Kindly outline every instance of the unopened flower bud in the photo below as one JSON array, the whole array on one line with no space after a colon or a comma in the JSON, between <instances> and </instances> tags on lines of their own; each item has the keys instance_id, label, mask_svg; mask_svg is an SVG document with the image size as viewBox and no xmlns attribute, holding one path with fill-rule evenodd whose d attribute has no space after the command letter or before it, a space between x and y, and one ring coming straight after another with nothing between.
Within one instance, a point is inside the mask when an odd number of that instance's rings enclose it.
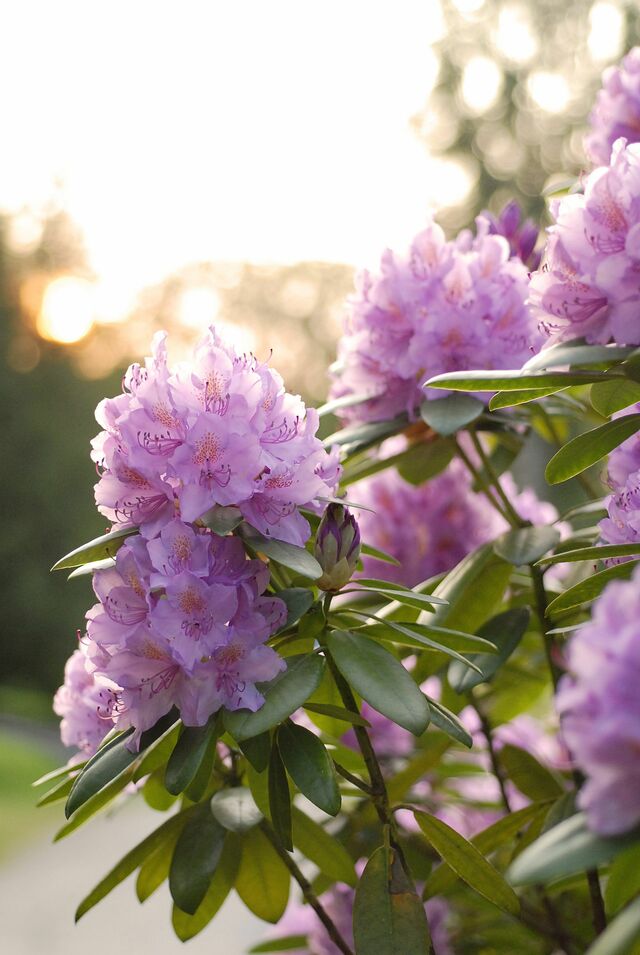
<instances>
[{"instance_id":1,"label":"unopened flower bud","mask_svg":"<svg viewBox=\"0 0 640 955\"><path fill-rule=\"evenodd\" d=\"M338 591L350 580L355 570L360 551L360 532L356 520L344 505L331 503L327 506L317 531L315 547L315 555L324 572L316 583L323 591Z\"/></svg>"}]
</instances>

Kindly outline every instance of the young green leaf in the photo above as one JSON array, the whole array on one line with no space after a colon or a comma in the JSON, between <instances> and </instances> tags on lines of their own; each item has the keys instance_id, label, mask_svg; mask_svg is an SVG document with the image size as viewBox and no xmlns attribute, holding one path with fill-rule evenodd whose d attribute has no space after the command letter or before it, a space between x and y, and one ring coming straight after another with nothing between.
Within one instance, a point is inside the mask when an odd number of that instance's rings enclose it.
<instances>
[{"instance_id":1,"label":"young green leaf","mask_svg":"<svg viewBox=\"0 0 640 955\"><path fill-rule=\"evenodd\" d=\"M408 672L396 658L373 640L348 631L334 631L327 636L327 646L339 670L357 692L378 711L417 736L421 735L429 724L430 715L428 703Z\"/></svg>"},{"instance_id":2,"label":"young green leaf","mask_svg":"<svg viewBox=\"0 0 640 955\"><path fill-rule=\"evenodd\" d=\"M459 430L477 419L485 410L484 403L468 395L462 394L453 394L440 398L424 401L420 408L420 414L424 422L439 434L445 437L453 435Z\"/></svg>"},{"instance_id":3,"label":"young green leaf","mask_svg":"<svg viewBox=\"0 0 640 955\"><path fill-rule=\"evenodd\" d=\"M207 803L199 805L179 835L171 862L169 874L169 888L175 904L184 912L193 915L204 898L221 856L226 832L209 810Z\"/></svg>"},{"instance_id":4,"label":"young green leaf","mask_svg":"<svg viewBox=\"0 0 640 955\"><path fill-rule=\"evenodd\" d=\"M242 843L238 837L229 832L226 836L222 853L220 860L204 897L194 914L189 915L174 905L172 916L172 923L175 933L180 940L184 942L194 937L206 927L221 907L235 883L242 857Z\"/></svg>"},{"instance_id":5,"label":"young green leaf","mask_svg":"<svg viewBox=\"0 0 640 955\"><path fill-rule=\"evenodd\" d=\"M284 848L291 852L293 848L291 829L291 797L284 765L278 748L276 736L273 741L268 771L268 786L270 817L277 837Z\"/></svg>"},{"instance_id":6,"label":"young green leaf","mask_svg":"<svg viewBox=\"0 0 640 955\"><path fill-rule=\"evenodd\" d=\"M626 580L630 578L640 560L633 560L610 567L592 575L560 594L549 603L547 609L547 615L551 616L594 600L612 580Z\"/></svg>"},{"instance_id":7,"label":"young green leaf","mask_svg":"<svg viewBox=\"0 0 640 955\"><path fill-rule=\"evenodd\" d=\"M545 397L555 394L564 389L554 386L550 388L525 389L518 391L512 391L498 392L490 399L488 407L492 411L496 411L507 407L511 407L523 404Z\"/></svg>"},{"instance_id":8,"label":"young green leaf","mask_svg":"<svg viewBox=\"0 0 640 955\"><path fill-rule=\"evenodd\" d=\"M491 641L497 648L498 652L490 654L486 653L469 655L469 660L479 669L479 673L459 661L454 661L449 665L448 678L453 689L459 693L466 692L482 682L488 682L515 650L527 629L530 615L529 609L525 607L511 609L495 616L480 628L479 635Z\"/></svg>"},{"instance_id":9,"label":"young green leaf","mask_svg":"<svg viewBox=\"0 0 640 955\"><path fill-rule=\"evenodd\" d=\"M299 790L315 805L328 814L334 816L339 812L341 805L341 798L334 771L332 762L321 740L314 734L301 726L288 722L279 727L277 734L278 745L286 770Z\"/></svg>"},{"instance_id":10,"label":"young green leaf","mask_svg":"<svg viewBox=\"0 0 640 955\"><path fill-rule=\"evenodd\" d=\"M557 780L533 755L519 747L507 744L500 750L499 760L511 780L522 793L534 802L558 798L563 795L564 789Z\"/></svg>"},{"instance_id":11,"label":"young green leaf","mask_svg":"<svg viewBox=\"0 0 640 955\"><path fill-rule=\"evenodd\" d=\"M185 791L193 780L196 775L208 748L215 746L215 740L221 729L221 722L215 713L203 727L183 727L182 732L166 766L164 782L168 792L177 795Z\"/></svg>"},{"instance_id":12,"label":"young green leaf","mask_svg":"<svg viewBox=\"0 0 640 955\"><path fill-rule=\"evenodd\" d=\"M342 882L355 887L357 880L353 861L345 847L316 822L296 807L292 807L292 826L293 842L303 855L317 866L324 875L333 880Z\"/></svg>"},{"instance_id":13,"label":"young green leaf","mask_svg":"<svg viewBox=\"0 0 640 955\"><path fill-rule=\"evenodd\" d=\"M175 829L167 837L145 860L140 867L136 883L136 894L138 899L141 904L154 893L164 881L168 879L172 857L180 831Z\"/></svg>"},{"instance_id":14,"label":"young green leaf","mask_svg":"<svg viewBox=\"0 0 640 955\"><path fill-rule=\"evenodd\" d=\"M258 826L242 835L242 857L238 874L235 883L236 891L246 906L258 917L270 923L277 923L283 915L289 897L290 879L289 872L265 834Z\"/></svg>"},{"instance_id":15,"label":"young green leaf","mask_svg":"<svg viewBox=\"0 0 640 955\"><path fill-rule=\"evenodd\" d=\"M487 861L477 847L439 819L421 811L416 811L414 815L421 830L431 845L440 856L459 877L476 892L509 914L517 915L520 908L519 900L511 888L492 864Z\"/></svg>"},{"instance_id":16,"label":"young green leaf","mask_svg":"<svg viewBox=\"0 0 640 955\"><path fill-rule=\"evenodd\" d=\"M225 711L224 720L226 728L235 740L240 742L264 732L290 716L298 708L303 705L320 683L324 671L325 663L324 659L316 654L288 658L287 669L268 684L260 684L265 701L261 708L255 712L242 709L233 712Z\"/></svg>"},{"instance_id":17,"label":"young green leaf","mask_svg":"<svg viewBox=\"0 0 640 955\"><path fill-rule=\"evenodd\" d=\"M248 524L244 523L237 528L241 537L255 552L264 554L269 558L310 580L317 580L322 574L322 569L316 558L304 548L272 538L265 537Z\"/></svg>"},{"instance_id":18,"label":"young green leaf","mask_svg":"<svg viewBox=\"0 0 640 955\"><path fill-rule=\"evenodd\" d=\"M257 825L264 816L256 804L249 788L240 786L230 788L222 789L211 798L210 804L211 812L216 819L225 829L238 833L243 833Z\"/></svg>"},{"instance_id":19,"label":"young green leaf","mask_svg":"<svg viewBox=\"0 0 640 955\"><path fill-rule=\"evenodd\" d=\"M353 923L356 955L428 955L430 948L429 931L424 909L393 850L381 846L373 854L369 860L357 888L354 902Z\"/></svg>"},{"instance_id":20,"label":"young green leaf","mask_svg":"<svg viewBox=\"0 0 640 955\"><path fill-rule=\"evenodd\" d=\"M578 435L561 448L550 460L545 471L546 480L551 484L561 483L582 472L599 461L640 429L640 414L634 413L612 420L599 427Z\"/></svg>"},{"instance_id":21,"label":"young green leaf","mask_svg":"<svg viewBox=\"0 0 640 955\"><path fill-rule=\"evenodd\" d=\"M538 526L521 528L509 531L497 539L494 543L495 552L514 566L521 566L534 563L551 549L556 546L560 539L560 533L557 528L550 526Z\"/></svg>"},{"instance_id":22,"label":"young green leaf","mask_svg":"<svg viewBox=\"0 0 640 955\"><path fill-rule=\"evenodd\" d=\"M124 542L127 537L138 533L138 529L133 526L112 531L80 546L57 561L51 569L53 571L78 567L84 564L107 558L113 558L119 548Z\"/></svg>"}]
</instances>

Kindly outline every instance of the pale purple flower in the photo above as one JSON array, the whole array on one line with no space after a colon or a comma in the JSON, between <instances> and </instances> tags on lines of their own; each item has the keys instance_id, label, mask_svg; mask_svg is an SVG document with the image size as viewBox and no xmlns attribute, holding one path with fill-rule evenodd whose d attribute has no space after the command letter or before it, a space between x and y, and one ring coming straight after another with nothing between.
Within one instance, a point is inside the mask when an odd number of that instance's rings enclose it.
<instances>
[{"instance_id":1,"label":"pale purple flower","mask_svg":"<svg viewBox=\"0 0 640 955\"><path fill-rule=\"evenodd\" d=\"M56 692L53 703L54 712L61 717L60 731L63 744L69 747L75 747L78 752L73 756L74 761L91 757L97 750L103 739L114 726L110 713L113 701L112 693L107 687L97 682L87 666L87 657L82 647L74 651L65 666L64 684Z\"/></svg>"},{"instance_id":2,"label":"pale purple flower","mask_svg":"<svg viewBox=\"0 0 640 955\"><path fill-rule=\"evenodd\" d=\"M640 141L640 47L634 47L623 59L620 64L608 67L602 77L603 85L597 96L595 105L589 118L590 129L585 138L585 150L593 165L606 165L609 161L612 146L621 136L631 143Z\"/></svg>"},{"instance_id":3,"label":"pale purple flower","mask_svg":"<svg viewBox=\"0 0 640 955\"><path fill-rule=\"evenodd\" d=\"M640 567L629 581L612 581L593 605L592 619L571 638L567 657L569 673L562 681L557 699L564 737L577 765L587 778L578 798L578 805L586 812L589 825L596 832L606 836L625 832L640 823L640 696L637 691L640 680Z\"/></svg>"},{"instance_id":4,"label":"pale purple flower","mask_svg":"<svg viewBox=\"0 0 640 955\"><path fill-rule=\"evenodd\" d=\"M246 519L266 535L301 545L309 538L310 528L299 507L318 509L318 498L333 496L340 473L335 455L328 455L316 434L319 421L316 411L307 408L299 397L287 393L279 374L251 356L238 354L211 329L197 346L191 364L168 367L164 332L156 336L145 366L131 365L124 378L124 394L101 402L95 416L104 430L92 441L92 457L102 474L95 490L98 509L115 524L134 525L150 540L178 517L184 522L194 522L215 505L238 505Z\"/></svg>"},{"instance_id":5,"label":"pale purple flower","mask_svg":"<svg viewBox=\"0 0 640 955\"><path fill-rule=\"evenodd\" d=\"M379 273L362 272L356 279L356 293L350 298L334 374L333 396L367 395L371 400L342 409L341 416L350 421L388 420L403 411L412 415L423 399L443 397L441 392L424 392L422 386L426 378L448 371L476 368L519 368L543 342L525 304L527 293L527 270L519 258L511 255L509 243L502 235L490 234L491 222L481 215L477 220L477 236L465 231L448 243L441 228L433 222L415 238L408 253L401 256L388 250L382 257Z\"/></svg>"},{"instance_id":6,"label":"pale purple flower","mask_svg":"<svg viewBox=\"0 0 640 955\"><path fill-rule=\"evenodd\" d=\"M535 251L539 233L538 228L531 219L522 219L522 211L517 201L513 200L505 205L498 217L487 211L482 213L489 221L489 234L502 235L509 243L511 255L519 258L530 271L538 269L542 253Z\"/></svg>"},{"instance_id":7,"label":"pale purple flower","mask_svg":"<svg viewBox=\"0 0 640 955\"><path fill-rule=\"evenodd\" d=\"M609 515L600 522L599 526L602 542L606 544L640 544L640 433L636 433L625 441L611 452L607 460L608 482L612 492L605 502ZM628 414L640 412L640 403L624 409L612 417L616 419ZM631 558L612 558L608 563L615 564Z\"/></svg>"},{"instance_id":8,"label":"pale purple flower","mask_svg":"<svg viewBox=\"0 0 640 955\"><path fill-rule=\"evenodd\" d=\"M594 170L585 180L584 194L569 195L550 203L555 223L548 229L549 239L542 269L532 275L530 286L530 303L542 329L555 341L584 337L590 343L640 344L640 322L637 317L640 306L640 143L627 145L623 138L614 143L610 163Z\"/></svg>"}]
</instances>

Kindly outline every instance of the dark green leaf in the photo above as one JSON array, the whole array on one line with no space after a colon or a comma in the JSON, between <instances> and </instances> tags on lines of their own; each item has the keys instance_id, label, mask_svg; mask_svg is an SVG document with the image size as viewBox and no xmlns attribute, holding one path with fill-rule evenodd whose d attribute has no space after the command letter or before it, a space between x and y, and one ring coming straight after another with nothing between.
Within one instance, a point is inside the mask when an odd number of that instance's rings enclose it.
<instances>
[{"instance_id":1,"label":"dark green leaf","mask_svg":"<svg viewBox=\"0 0 640 955\"><path fill-rule=\"evenodd\" d=\"M243 516L241 511L238 507L230 506L215 505L200 518L201 522L216 534L220 536L224 536L232 532L243 520Z\"/></svg>"},{"instance_id":2,"label":"dark green leaf","mask_svg":"<svg viewBox=\"0 0 640 955\"><path fill-rule=\"evenodd\" d=\"M510 881L517 885L543 883L591 869L610 861L637 840L637 834L606 838L598 836L588 828L585 813L578 813L546 832L522 853L510 868L508 875Z\"/></svg>"},{"instance_id":3,"label":"dark green leaf","mask_svg":"<svg viewBox=\"0 0 640 955\"><path fill-rule=\"evenodd\" d=\"M431 441L422 441L410 446L407 450L397 457L396 467L398 472L403 479L414 486L419 486L442 472L449 464L455 453L455 442L450 439L441 437Z\"/></svg>"},{"instance_id":4,"label":"dark green leaf","mask_svg":"<svg viewBox=\"0 0 640 955\"><path fill-rule=\"evenodd\" d=\"M325 661L321 656L313 655L288 658L287 670L268 684L261 684L261 690L265 698L263 706L255 713L244 709L224 714L225 726L235 740L239 742L258 735L290 716L298 708L303 705L320 683L324 671Z\"/></svg>"},{"instance_id":5,"label":"dark green leaf","mask_svg":"<svg viewBox=\"0 0 640 955\"><path fill-rule=\"evenodd\" d=\"M484 403L468 395L462 394L453 394L433 400L424 401L420 408L420 413L424 422L439 434L446 437L454 434L459 430L477 419L485 409Z\"/></svg>"},{"instance_id":6,"label":"dark green leaf","mask_svg":"<svg viewBox=\"0 0 640 955\"><path fill-rule=\"evenodd\" d=\"M617 856L611 867L605 888L605 900L607 912L613 914L618 911L640 892L640 841Z\"/></svg>"},{"instance_id":7,"label":"dark green leaf","mask_svg":"<svg viewBox=\"0 0 640 955\"><path fill-rule=\"evenodd\" d=\"M547 612L549 616L577 607L596 598L611 580L626 580L630 578L639 561L634 560L613 566L594 574L565 591L548 604Z\"/></svg>"},{"instance_id":8,"label":"dark green leaf","mask_svg":"<svg viewBox=\"0 0 640 955\"><path fill-rule=\"evenodd\" d=\"M535 759L533 755L519 747L507 744L500 750L499 761L514 784L522 793L534 802L557 798L563 794L564 790L553 775Z\"/></svg>"},{"instance_id":9,"label":"dark green leaf","mask_svg":"<svg viewBox=\"0 0 640 955\"><path fill-rule=\"evenodd\" d=\"M354 906L353 923L356 955L428 955L430 948L429 930L423 906L404 872L395 852L385 847L380 847L371 855L356 891Z\"/></svg>"},{"instance_id":10,"label":"dark green leaf","mask_svg":"<svg viewBox=\"0 0 640 955\"><path fill-rule=\"evenodd\" d=\"M479 635L491 641L498 649L497 654L473 654L468 658L480 669L480 674L456 660L449 665L448 678L451 685L458 693L466 692L481 683L489 681L514 651L527 629L530 615L529 609L525 607L508 610L487 621L479 630Z\"/></svg>"},{"instance_id":11,"label":"dark green leaf","mask_svg":"<svg viewBox=\"0 0 640 955\"><path fill-rule=\"evenodd\" d=\"M550 388L534 389L525 389L518 391L497 392L490 400L488 406L491 411L495 411L503 408L516 406L530 402L557 393L561 390L556 385Z\"/></svg>"},{"instance_id":12,"label":"dark green leaf","mask_svg":"<svg viewBox=\"0 0 640 955\"><path fill-rule=\"evenodd\" d=\"M276 835L283 846L289 851L293 851L293 847L291 831L291 797L287 778L284 766L278 747L276 739L274 737L268 771L268 788L270 815Z\"/></svg>"},{"instance_id":13,"label":"dark green leaf","mask_svg":"<svg viewBox=\"0 0 640 955\"><path fill-rule=\"evenodd\" d=\"M268 922L277 923L284 913L289 896L290 880L289 872L262 830L257 826L242 836L242 858L235 885L236 890L244 903L255 915Z\"/></svg>"},{"instance_id":14,"label":"dark green leaf","mask_svg":"<svg viewBox=\"0 0 640 955\"><path fill-rule=\"evenodd\" d=\"M320 739L304 727L288 722L279 727L277 735L278 745L286 770L300 791L304 795L315 805L333 817L340 811L341 799L331 759Z\"/></svg>"},{"instance_id":15,"label":"dark green leaf","mask_svg":"<svg viewBox=\"0 0 640 955\"><path fill-rule=\"evenodd\" d=\"M433 848L457 875L476 892L509 914L518 915L520 906L518 898L499 872L484 857L477 847L439 819L426 813L417 811L414 814L420 828Z\"/></svg>"},{"instance_id":16,"label":"dark green leaf","mask_svg":"<svg viewBox=\"0 0 640 955\"><path fill-rule=\"evenodd\" d=\"M75 914L75 920L77 921L142 864L148 856L175 833L179 833L190 817L194 810L189 810L171 817L124 856L81 902Z\"/></svg>"},{"instance_id":17,"label":"dark green leaf","mask_svg":"<svg viewBox=\"0 0 640 955\"><path fill-rule=\"evenodd\" d=\"M242 752L253 767L259 772L263 772L268 766L271 748L271 740L269 732L266 731L256 736L243 740L239 745Z\"/></svg>"},{"instance_id":18,"label":"dark green leaf","mask_svg":"<svg viewBox=\"0 0 640 955\"><path fill-rule=\"evenodd\" d=\"M168 879L172 857L180 831L176 828L167 837L145 860L141 865L136 882L136 894L138 899L141 904L154 893L164 881Z\"/></svg>"},{"instance_id":19,"label":"dark green leaf","mask_svg":"<svg viewBox=\"0 0 640 955\"><path fill-rule=\"evenodd\" d=\"M536 526L517 529L507 532L494 542L494 548L497 554L515 566L520 566L533 563L558 544L560 533L555 527L547 526Z\"/></svg>"},{"instance_id":20,"label":"dark green leaf","mask_svg":"<svg viewBox=\"0 0 640 955\"><path fill-rule=\"evenodd\" d=\"M216 738L221 728L220 723L215 713L203 727L184 727L176 745L169 759L165 772L165 785L168 792L177 795L185 791L194 778L209 747L214 747Z\"/></svg>"},{"instance_id":21,"label":"dark green leaf","mask_svg":"<svg viewBox=\"0 0 640 955\"><path fill-rule=\"evenodd\" d=\"M451 390L479 392L488 391L519 391L533 389L559 389L574 385L582 385L606 379L606 374L599 372L580 371L564 372L540 372L524 373L520 371L498 371L466 371L452 372L435 376L426 382L426 386Z\"/></svg>"},{"instance_id":22,"label":"dark green leaf","mask_svg":"<svg viewBox=\"0 0 640 955\"><path fill-rule=\"evenodd\" d=\"M636 544L619 544L587 546L574 550L566 551L545 557L538 561L538 565L547 565L572 562L602 560L615 557L629 557L640 554L640 543Z\"/></svg>"},{"instance_id":23,"label":"dark green leaf","mask_svg":"<svg viewBox=\"0 0 640 955\"><path fill-rule=\"evenodd\" d=\"M221 907L235 883L242 857L242 845L239 838L232 833L227 833L221 857L206 893L202 901L193 915L188 915L176 906L173 907L172 920L173 928L178 938L182 941L186 941L197 935L213 918Z\"/></svg>"},{"instance_id":24,"label":"dark green leaf","mask_svg":"<svg viewBox=\"0 0 640 955\"><path fill-rule=\"evenodd\" d=\"M634 413L612 420L601 426L579 435L561 448L550 460L545 471L546 480L551 484L561 483L580 473L600 460L634 434L640 427L640 414Z\"/></svg>"},{"instance_id":25,"label":"dark green leaf","mask_svg":"<svg viewBox=\"0 0 640 955\"><path fill-rule=\"evenodd\" d=\"M595 410L605 417L609 417L613 414L635 403L640 401L640 384L634 381L615 379L598 383L591 386L590 401Z\"/></svg>"},{"instance_id":26,"label":"dark green leaf","mask_svg":"<svg viewBox=\"0 0 640 955\"><path fill-rule=\"evenodd\" d=\"M327 644L336 664L349 683L370 705L396 723L418 736L425 730L430 718L428 703L408 672L396 658L381 646L368 638L346 631L334 631L327 636Z\"/></svg>"},{"instance_id":27,"label":"dark green leaf","mask_svg":"<svg viewBox=\"0 0 640 955\"><path fill-rule=\"evenodd\" d=\"M82 545L69 553L55 563L51 569L52 571L73 568L98 560L115 557L117 551L127 537L138 533L138 529L134 527L127 527L110 532Z\"/></svg>"},{"instance_id":28,"label":"dark green leaf","mask_svg":"<svg viewBox=\"0 0 640 955\"><path fill-rule=\"evenodd\" d=\"M292 810L292 827L294 845L330 879L342 882L355 887L357 880L353 862L344 846L317 823L295 806Z\"/></svg>"},{"instance_id":29,"label":"dark green leaf","mask_svg":"<svg viewBox=\"0 0 640 955\"><path fill-rule=\"evenodd\" d=\"M212 815L207 804L201 804L188 821L179 836L171 862L169 876L169 886L174 903L183 911L193 915L204 898L222 853L226 831Z\"/></svg>"},{"instance_id":30,"label":"dark green leaf","mask_svg":"<svg viewBox=\"0 0 640 955\"><path fill-rule=\"evenodd\" d=\"M248 524L242 523L238 529L242 538L255 552L263 554L269 558L303 576L312 580L318 579L322 574L322 568L313 555L303 548L272 538L265 537Z\"/></svg>"},{"instance_id":31,"label":"dark green leaf","mask_svg":"<svg viewBox=\"0 0 640 955\"><path fill-rule=\"evenodd\" d=\"M259 823L264 816L256 804L249 788L245 787L233 787L221 790L212 797L210 804L212 814L225 829L238 833L242 833L250 829Z\"/></svg>"},{"instance_id":32,"label":"dark green leaf","mask_svg":"<svg viewBox=\"0 0 640 955\"><path fill-rule=\"evenodd\" d=\"M249 951L249 955L262 955L262 953L278 953L295 950L304 949L307 947L307 935L289 935L261 943L252 947Z\"/></svg>"},{"instance_id":33,"label":"dark green leaf","mask_svg":"<svg viewBox=\"0 0 640 955\"><path fill-rule=\"evenodd\" d=\"M368 727L372 724L359 714L353 713L340 706L330 704L314 703L306 702L304 708L310 712L323 715L345 722L360 726Z\"/></svg>"},{"instance_id":34,"label":"dark green leaf","mask_svg":"<svg viewBox=\"0 0 640 955\"><path fill-rule=\"evenodd\" d=\"M287 610L287 618L285 624L276 632L278 633L286 631L296 623L304 616L312 605L314 600L313 592L309 589L297 587L278 591L275 596L286 604Z\"/></svg>"},{"instance_id":35,"label":"dark green leaf","mask_svg":"<svg viewBox=\"0 0 640 955\"><path fill-rule=\"evenodd\" d=\"M456 716L439 702L427 697L430 709L432 725L438 728L455 740L470 748L472 747L473 741L471 736L464 726Z\"/></svg>"},{"instance_id":36,"label":"dark green leaf","mask_svg":"<svg viewBox=\"0 0 640 955\"><path fill-rule=\"evenodd\" d=\"M638 952L637 945L640 940L640 898L633 902L614 919L588 949L585 955L633 955Z\"/></svg>"}]
</instances>

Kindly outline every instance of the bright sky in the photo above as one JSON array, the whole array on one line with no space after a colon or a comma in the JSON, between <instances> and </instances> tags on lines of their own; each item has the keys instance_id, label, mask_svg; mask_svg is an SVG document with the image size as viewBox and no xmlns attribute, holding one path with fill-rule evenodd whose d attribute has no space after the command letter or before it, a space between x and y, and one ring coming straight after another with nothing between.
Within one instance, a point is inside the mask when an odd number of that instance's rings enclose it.
<instances>
[{"instance_id":1,"label":"bright sky","mask_svg":"<svg viewBox=\"0 0 640 955\"><path fill-rule=\"evenodd\" d=\"M282 262L315 259L361 264L376 259L384 246L404 243L422 224L428 208L443 195L423 146L409 127L409 119L424 103L434 80L435 59L430 47L442 29L438 0L397 0L392 5L374 0L191 0L114 2L22 0L4 5L0 14L0 115L5 145L0 154L0 208L13 209L49 194L56 177L63 183L63 204L84 230L92 265L103 279L121 288L138 288L191 261L224 259Z\"/></svg>"}]
</instances>

